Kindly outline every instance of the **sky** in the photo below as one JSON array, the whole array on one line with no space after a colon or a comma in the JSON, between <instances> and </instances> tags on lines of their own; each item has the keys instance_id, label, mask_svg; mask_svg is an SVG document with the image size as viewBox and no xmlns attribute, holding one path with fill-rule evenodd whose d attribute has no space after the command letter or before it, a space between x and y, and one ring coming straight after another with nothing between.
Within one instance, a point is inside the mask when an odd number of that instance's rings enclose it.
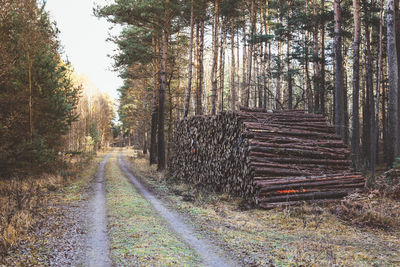
<instances>
[{"instance_id":1,"label":"sky","mask_svg":"<svg viewBox=\"0 0 400 267\"><path fill-rule=\"evenodd\" d=\"M108 0L47 0L46 10L50 12L51 20L56 22L57 26L60 31L59 38L64 51L63 58L68 58L75 70L80 75L84 75L102 92L106 93L114 99L118 99L118 94L117 90L122 84L122 79L118 77L118 73L112 71L113 60L107 56L112 54L116 47L112 42L106 41L109 35L111 24L104 19L98 19L93 14L93 8L97 5L105 5ZM111 32L115 35L118 31L115 29Z\"/></svg>"}]
</instances>

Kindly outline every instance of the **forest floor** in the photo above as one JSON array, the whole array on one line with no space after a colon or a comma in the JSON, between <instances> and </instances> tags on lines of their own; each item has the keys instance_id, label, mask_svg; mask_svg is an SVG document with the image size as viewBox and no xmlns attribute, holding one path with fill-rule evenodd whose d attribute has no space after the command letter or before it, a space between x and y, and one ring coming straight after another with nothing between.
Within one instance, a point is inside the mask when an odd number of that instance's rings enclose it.
<instances>
[{"instance_id":1,"label":"forest floor","mask_svg":"<svg viewBox=\"0 0 400 267\"><path fill-rule=\"evenodd\" d=\"M108 153L100 153L76 179L66 186L48 193L47 200L38 210L40 217L33 230L28 232L19 246L14 247L0 264L7 266L219 266L398 266L400 262L400 202L369 196L353 196L353 200L321 207L309 205L284 209L261 210L248 207L242 199L223 194L210 193L175 181L165 173L160 173L148 165L147 159L137 156L138 152L131 149L116 149Z\"/></svg>"},{"instance_id":2,"label":"forest floor","mask_svg":"<svg viewBox=\"0 0 400 267\"><path fill-rule=\"evenodd\" d=\"M70 182L65 185L63 183L57 184L52 188L41 193L40 198L45 199L36 209L34 213L36 218L34 225L27 231L19 244L10 249L5 257L0 259L0 266L33 266L80 266L89 264L86 252L90 247L88 243L88 231L90 231L90 226L87 222L89 221L91 213L89 209L92 200L96 196L95 182L98 176L99 164L105 158L106 153L99 152L95 158Z\"/></svg>"}]
</instances>

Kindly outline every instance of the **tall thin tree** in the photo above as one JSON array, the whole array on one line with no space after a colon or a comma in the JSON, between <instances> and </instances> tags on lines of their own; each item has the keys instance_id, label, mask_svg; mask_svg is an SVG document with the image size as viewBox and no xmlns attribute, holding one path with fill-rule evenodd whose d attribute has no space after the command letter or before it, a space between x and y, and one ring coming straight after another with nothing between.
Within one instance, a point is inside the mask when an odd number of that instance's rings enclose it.
<instances>
[{"instance_id":1,"label":"tall thin tree","mask_svg":"<svg viewBox=\"0 0 400 267\"><path fill-rule=\"evenodd\" d=\"M361 28L360 9L360 5L359 0L353 0L354 27L353 52L353 104L352 111L353 109L352 126L353 129L352 134L352 156L354 166L357 171L360 167L360 133L359 110L359 101L360 79L360 73L359 69L360 61L359 54L360 56L360 48Z\"/></svg>"},{"instance_id":2,"label":"tall thin tree","mask_svg":"<svg viewBox=\"0 0 400 267\"><path fill-rule=\"evenodd\" d=\"M347 135L346 134L347 129L345 127L345 112L346 112L345 108L346 106L344 102L345 99L344 94L345 94L344 89L343 63L342 52L342 34L341 23L342 19L341 10L341 0L334 0L334 43L335 65L335 125L337 134L341 136L344 140Z\"/></svg>"},{"instance_id":3,"label":"tall thin tree","mask_svg":"<svg viewBox=\"0 0 400 267\"><path fill-rule=\"evenodd\" d=\"M387 40L388 62L388 77L389 83L388 106L388 135L389 143L391 144L388 159L390 166L394 159L394 158L400 156L400 144L399 131L400 133L399 124L400 124L398 114L399 110L398 109L399 96L398 87L399 83L398 62L397 58L398 50L396 46L396 27L395 4L395 0L387 0Z\"/></svg>"},{"instance_id":4,"label":"tall thin tree","mask_svg":"<svg viewBox=\"0 0 400 267\"><path fill-rule=\"evenodd\" d=\"M191 7L190 28L190 37L189 54L188 75L188 82L185 99L184 113L184 117L187 117L189 112L189 105L191 92L192 86L192 74L193 64L192 60L193 48L193 44L194 24L194 0L192 0L191 3Z\"/></svg>"}]
</instances>

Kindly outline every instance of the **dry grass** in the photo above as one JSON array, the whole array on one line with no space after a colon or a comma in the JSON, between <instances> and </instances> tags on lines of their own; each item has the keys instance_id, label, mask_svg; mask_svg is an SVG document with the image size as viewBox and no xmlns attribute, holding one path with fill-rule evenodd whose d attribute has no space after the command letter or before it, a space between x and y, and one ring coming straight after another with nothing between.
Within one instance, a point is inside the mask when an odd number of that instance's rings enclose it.
<instances>
[{"instance_id":1,"label":"dry grass","mask_svg":"<svg viewBox=\"0 0 400 267\"><path fill-rule=\"evenodd\" d=\"M26 179L17 178L6 180L0 182L0 251L4 253L11 247L15 246L26 237L26 233L31 229L35 222L35 218L37 217L37 208L45 202L46 202L46 193L49 191L53 191L63 185L64 180L61 176L49 175L44 175L40 178L24 178Z\"/></svg>"},{"instance_id":2,"label":"dry grass","mask_svg":"<svg viewBox=\"0 0 400 267\"><path fill-rule=\"evenodd\" d=\"M137 176L141 177L158 193L180 211L190 216L199 228L219 240L223 246L232 251L241 258L244 265L250 266L320 266L397 266L400 262L400 202L373 194L358 196L354 195L341 203L333 204L324 206L312 205L273 210L243 209L242 200L225 195L220 195L192 188L190 186L178 183L170 177L157 173L153 167L149 168L147 161L143 159L131 158L132 165ZM125 155L132 155L132 151L124 150Z\"/></svg>"},{"instance_id":3,"label":"dry grass","mask_svg":"<svg viewBox=\"0 0 400 267\"><path fill-rule=\"evenodd\" d=\"M338 205L332 206L331 209L332 213L342 220L347 224L361 228L367 227L373 229L379 229L389 231L400 231L400 202L381 195L375 191L372 191L367 194L361 195L357 194L351 195L346 198Z\"/></svg>"},{"instance_id":4,"label":"dry grass","mask_svg":"<svg viewBox=\"0 0 400 267\"><path fill-rule=\"evenodd\" d=\"M29 232L41 216L41 207L45 206L49 200L52 192L59 191L64 188L74 179L72 176L64 177L58 175L44 174L39 177L15 177L11 179L0 180L0 263L2 262L7 253L10 249L18 246L21 241L31 241L32 235L29 235ZM81 171L83 167L87 164L88 158L82 158L69 166L68 173L73 174Z\"/></svg>"}]
</instances>

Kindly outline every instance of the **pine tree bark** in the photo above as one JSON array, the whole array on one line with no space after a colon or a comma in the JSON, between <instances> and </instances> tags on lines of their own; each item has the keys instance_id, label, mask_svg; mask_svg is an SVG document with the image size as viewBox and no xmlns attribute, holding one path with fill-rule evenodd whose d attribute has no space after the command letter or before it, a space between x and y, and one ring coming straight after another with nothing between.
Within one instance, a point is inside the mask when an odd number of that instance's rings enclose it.
<instances>
[{"instance_id":1,"label":"pine tree bark","mask_svg":"<svg viewBox=\"0 0 400 267\"><path fill-rule=\"evenodd\" d=\"M342 46L342 42L341 19L342 21L341 12L341 5L340 7L341 0L334 0L334 43L335 65L335 121L336 133L344 139L346 138L345 117L345 112L344 82L343 69Z\"/></svg>"},{"instance_id":2,"label":"pine tree bark","mask_svg":"<svg viewBox=\"0 0 400 267\"><path fill-rule=\"evenodd\" d=\"M255 28L256 24L255 19L254 0L249 0L251 1L250 12L250 17L251 25L250 36L249 53L248 57L247 74L246 82L245 97L245 106L249 108L250 100L250 91L252 72L253 58L254 40Z\"/></svg>"},{"instance_id":3,"label":"pine tree bark","mask_svg":"<svg viewBox=\"0 0 400 267\"><path fill-rule=\"evenodd\" d=\"M198 115L197 101L198 97L200 83L199 76L199 57L200 37L200 24L198 19L196 19L195 22L195 33L194 58L195 56L194 61L195 74L194 72L195 78L195 84L196 82L195 89L195 93L191 100L192 100L193 105L193 109L195 113L195 115Z\"/></svg>"},{"instance_id":4,"label":"pine tree bark","mask_svg":"<svg viewBox=\"0 0 400 267\"><path fill-rule=\"evenodd\" d=\"M227 32L224 30L222 30L223 26L221 24L221 35L222 37L220 41L220 57L219 61L220 61L219 67L219 71L220 85L219 84L220 90L220 111L223 111L224 109L224 93L225 73L225 52L226 46Z\"/></svg>"},{"instance_id":5,"label":"pine tree bark","mask_svg":"<svg viewBox=\"0 0 400 267\"><path fill-rule=\"evenodd\" d=\"M187 117L189 112L189 105L191 92L192 86L192 73L193 65L192 61L193 47L193 43L194 23L194 0L192 0L191 4L191 8L190 29L190 36L189 55L188 76L188 82L186 94L185 99L184 113L184 117Z\"/></svg>"},{"instance_id":6,"label":"pine tree bark","mask_svg":"<svg viewBox=\"0 0 400 267\"><path fill-rule=\"evenodd\" d=\"M216 114L217 92L218 87L217 78L217 73L218 51L218 44L219 22L219 0L215 0L214 3L215 3L214 12L213 36L212 44L213 49L213 59L211 75L212 90L211 101L211 115L215 115Z\"/></svg>"},{"instance_id":7,"label":"pine tree bark","mask_svg":"<svg viewBox=\"0 0 400 267\"><path fill-rule=\"evenodd\" d=\"M268 105L269 95L269 80L267 77L268 71L269 73L268 64L268 60L269 56L268 49L269 41L265 41L263 44L264 48L264 55L262 63L262 73L261 71L263 78L263 98L264 96L263 104L263 108L266 109ZM268 21L269 5L269 1L267 0L265 2L265 12L263 12L263 15L264 33L267 37L269 34Z\"/></svg>"},{"instance_id":8,"label":"pine tree bark","mask_svg":"<svg viewBox=\"0 0 400 267\"><path fill-rule=\"evenodd\" d=\"M365 23L365 31L366 43L365 45L366 61L366 114L365 118L364 118L366 122L363 131L363 135L365 138L363 144L365 153L366 163L370 167L372 163L371 154L372 132L374 127L375 127L374 122L375 113L374 108L373 85L372 61L371 48L371 37L370 26L368 22ZM366 13L367 17L369 17L369 13Z\"/></svg>"},{"instance_id":9,"label":"pine tree bark","mask_svg":"<svg viewBox=\"0 0 400 267\"><path fill-rule=\"evenodd\" d=\"M290 39L288 39L287 44L287 77L288 95L288 109L293 109L293 95L292 76L291 71L290 46Z\"/></svg>"},{"instance_id":10,"label":"pine tree bark","mask_svg":"<svg viewBox=\"0 0 400 267\"><path fill-rule=\"evenodd\" d=\"M281 57L282 51L282 43L280 39L278 41L278 62L277 67L276 94L276 109L282 109L282 99L281 80L281 61L282 55Z\"/></svg>"},{"instance_id":11,"label":"pine tree bark","mask_svg":"<svg viewBox=\"0 0 400 267\"><path fill-rule=\"evenodd\" d=\"M375 183L376 168L377 160L377 146L378 142L379 116L380 91L381 86L382 66L382 50L383 28L383 14L384 0L381 0L380 7L379 33L378 64L378 69L376 85L376 98L375 115L374 119L375 121L373 130L372 128L371 159L371 172L373 180L371 182Z\"/></svg>"},{"instance_id":12,"label":"pine tree bark","mask_svg":"<svg viewBox=\"0 0 400 267\"><path fill-rule=\"evenodd\" d=\"M159 53L157 37L155 31L152 34L152 48L153 56L152 60L153 70L153 84L152 107L151 131L150 136L150 152L149 161L150 165L157 163L157 136L158 114L158 101L159 79L159 66L157 58Z\"/></svg>"},{"instance_id":13,"label":"pine tree bark","mask_svg":"<svg viewBox=\"0 0 400 267\"><path fill-rule=\"evenodd\" d=\"M360 5L359 0L353 0L354 27L353 53L353 104L352 111L353 109L352 125L353 129L352 134L352 156L353 164L356 170L360 170L360 133L359 110L359 102L360 80L360 73L359 69L360 61L359 54L360 56L360 42L361 34Z\"/></svg>"},{"instance_id":14,"label":"pine tree bark","mask_svg":"<svg viewBox=\"0 0 400 267\"><path fill-rule=\"evenodd\" d=\"M243 25L243 33L242 40L243 44L242 61L242 78L241 95L242 105L245 106L246 100L246 86L247 82L246 80L247 76L246 71L248 62L246 44L246 21L244 16Z\"/></svg>"},{"instance_id":15,"label":"pine tree bark","mask_svg":"<svg viewBox=\"0 0 400 267\"><path fill-rule=\"evenodd\" d=\"M204 53L204 21L202 18L197 24L196 34L197 50L197 71L196 71L198 76L197 81L196 100L195 115L202 115L203 113L203 103L202 99L203 95L204 73L204 67L203 63Z\"/></svg>"},{"instance_id":16,"label":"pine tree bark","mask_svg":"<svg viewBox=\"0 0 400 267\"><path fill-rule=\"evenodd\" d=\"M396 117L397 123L397 134L396 138L397 146L396 144L397 150L394 151L394 159L399 158L400 158L400 17L399 0L395 0L395 24L396 22L395 29L396 43L397 59L398 73L397 92L397 113Z\"/></svg>"},{"instance_id":17,"label":"pine tree bark","mask_svg":"<svg viewBox=\"0 0 400 267\"><path fill-rule=\"evenodd\" d=\"M325 100L325 19L321 24L321 56L320 81L320 89L321 87L320 96L320 110L322 115L326 115ZM321 13L324 14L325 10L325 0L321 0Z\"/></svg>"},{"instance_id":18,"label":"pine tree bark","mask_svg":"<svg viewBox=\"0 0 400 267\"><path fill-rule=\"evenodd\" d=\"M236 96L235 79L236 75L235 56L235 23L233 15L231 18L231 78L231 87L230 85L231 93L231 110L234 111L236 110Z\"/></svg>"},{"instance_id":19,"label":"pine tree bark","mask_svg":"<svg viewBox=\"0 0 400 267\"><path fill-rule=\"evenodd\" d=\"M241 104L242 98L240 87L240 49L240 45L239 28L237 28L236 33L236 59L236 64L237 68L236 73L236 106L238 103Z\"/></svg>"},{"instance_id":20,"label":"pine tree bark","mask_svg":"<svg viewBox=\"0 0 400 267\"><path fill-rule=\"evenodd\" d=\"M400 156L399 119L398 113L399 113L398 105L399 99L398 87L399 83L398 64L398 53L396 43L396 27L395 4L395 0L387 0L387 37L388 65L389 69L388 74L389 83L388 106L388 141L390 145L389 148L388 165L391 165L395 157Z\"/></svg>"},{"instance_id":21,"label":"pine tree bark","mask_svg":"<svg viewBox=\"0 0 400 267\"><path fill-rule=\"evenodd\" d=\"M319 50L318 25L316 17L317 15L317 11L318 5L316 0L313 0L313 14L315 18L315 21L313 27L313 63L314 77L313 81L314 85L314 110L315 110L319 112L320 110L320 93L321 89L320 86L320 80L319 59Z\"/></svg>"},{"instance_id":22,"label":"pine tree bark","mask_svg":"<svg viewBox=\"0 0 400 267\"><path fill-rule=\"evenodd\" d=\"M314 108L314 103L313 96L310 79L309 66L309 47L308 49L309 41L309 34L308 30L306 30L305 35L305 60L304 64L305 72L306 78L305 76L306 82L306 86L307 104L307 108L308 112L313 112ZM308 0L306 0L305 3L305 13L307 17L308 9Z\"/></svg>"},{"instance_id":23,"label":"pine tree bark","mask_svg":"<svg viewBox=\"0 0 400 267\"><path fill-rule=\"evenodd\" d=\"M166 78L166 68L168 56L168 52L170 29L170 22L171 22L169 6L171 0L165 0L165 23L163 31L162 50L161 61L160 84L159 100L158 133L158 170L161 171L165 169L165 144L164 131L165 133L164 124L165 100Z\"/></svg>"}]
</instances>

